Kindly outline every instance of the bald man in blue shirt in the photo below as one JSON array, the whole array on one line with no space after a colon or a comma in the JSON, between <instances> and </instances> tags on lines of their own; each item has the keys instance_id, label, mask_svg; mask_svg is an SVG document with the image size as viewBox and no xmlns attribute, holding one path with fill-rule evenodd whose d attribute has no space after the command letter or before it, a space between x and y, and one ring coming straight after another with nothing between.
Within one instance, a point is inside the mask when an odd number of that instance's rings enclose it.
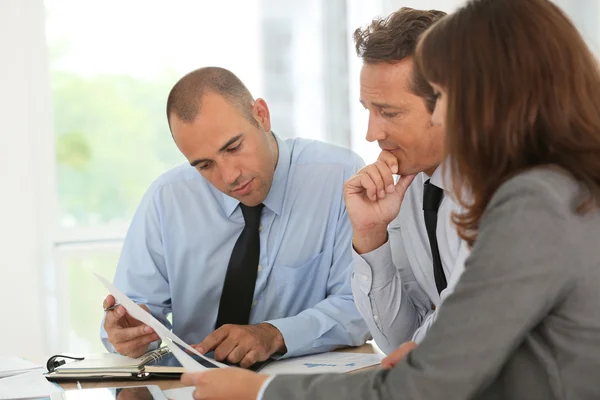
<instances>
[{"instance_id":1,"label":"bald man in blue shirt","mask_svg":"<svg viewBox=\"0 0 600 400\"><path fill-rule=\"evenodd\" d=\"M203 353L214 351L216 360L225 360L246 367L274 356L285 357L327 351L337 347L362 345L368 337L368 330L353 302L350 280L352 270L351 245L352 231L343 201L342 184L365 164L352 151L316 141L300 139L283 140L272 133L268 106L263 99L254 99L241 81L231 71L209 66L195 71L183 77L172 89L167 104L167 114L174 141L189 163L166 172L153 183L140 204L125 240L114 281L117 286L179 336ZM129 316L122 305L106 312L101 335L106 348L135 358L158 344L156 332ZM115 303L110 294L103 302L106 309ZM166 318L172 313L172 325Z\"/></svg>"}]
</instances>

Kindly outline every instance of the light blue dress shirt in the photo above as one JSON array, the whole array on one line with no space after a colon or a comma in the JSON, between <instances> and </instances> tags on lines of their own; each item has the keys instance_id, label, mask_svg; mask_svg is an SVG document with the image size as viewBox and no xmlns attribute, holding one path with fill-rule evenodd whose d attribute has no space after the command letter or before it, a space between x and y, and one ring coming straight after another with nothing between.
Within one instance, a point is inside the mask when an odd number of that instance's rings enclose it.
<instances>
[{"instance_id":1,"label":"light blue dress shirt","mask_svg":"<svg viewBox=\"0 0 600 400\"><path fill-rule=\"evenodd\" d=\"M321 142L303 139L282 140L276 137L279 148L279 156L271 189L264 203L260 231L260 259L249 323L268 322L278 328L284 338L287 349L286 357L326 351L336 347L362 345L368 337L368 329L353 301L350 280L352 269L351 240L352 231L343 200L343 183L364 165L361 158L349 150ZM185 164L168 171L153 183L139 205L124 242L114 281L115 285L136 302L146 304L153 315L187 343L198 344L214 330L222 288L232 249L244 226L239 201L220 192L201 176L195 168ZM102 328L101 337L108 350L114 351ZM172 312L172 326L166 318Z\"/></svg>"}]
</instances>

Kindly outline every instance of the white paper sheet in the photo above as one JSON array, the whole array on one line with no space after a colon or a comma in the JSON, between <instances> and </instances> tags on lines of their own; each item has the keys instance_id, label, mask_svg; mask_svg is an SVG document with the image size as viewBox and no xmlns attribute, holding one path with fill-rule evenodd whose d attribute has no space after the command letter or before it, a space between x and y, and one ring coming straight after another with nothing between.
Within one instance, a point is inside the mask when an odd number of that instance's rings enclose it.
<instances>
[{"instance_id":1,"label":"white paper sheet","mask_svg":"<svg viewBox=\"0 0 600 400\"><path fill-rule=\"evenodd\" d=\"M14 375L35 370L40 370L38 371L44 372L42 366L23 359L19 357L0 357L0 378Z\"/></svg>"},{"instance_id":2,"label":"white paper sheet","mask_svg":"<svg viewBox=\"0 0 600 400\"><path fill-rule=\"evenodd\" d=\"M163 391L166 397L170 400L193 400L193 393L196 388L192 386L190 387L186 387L175 389L165 390Z\"/></svg>"},{"instance_id":3,"label":"white paper sheet","mask_svg":"<svg viewBox=\"0 0 600 400\"><path fill-rule=\"evenodd\" d=\"M377 354L340 352L330 352L275 361L268 364L258 373L271 375L282 374L296 374L341 373L345 373L379 364L384 355ZM171 400L191 400L195 387L184 387L164 391L165 395ZM325 365L318 366L320 363Z\"/></svg>"},{"instance_id":4,"label":"white paper sheet","mask_svg":"<svg viewBox=\"0 0 600 400\"><path fill-rule=\"evenodd\" d=\"M283 374L308 374L331 373L345 373L356 370L379 364L384 356L380 354L354 353L346 352L327 352L324 353L298 357L276 361L268 364L259 371L259 373L272 375Z\"/></svg>"},{"instance_id":5,"label":"white paper sheet","mask_svg":"<svg viewBox=\"0 0 600 400\"><path fill-rule=\"evenodd\" d=\"M217 361L204 356L169 330L150 314L143 309L103 277L91 271L102 283L121 305L125 307L129 314L134 318L153 328L166 345L185 369L190 372L206 370L206 367L200 364L173 343L177 343L189 351L222 368L228 366Z\"/></svg>"},{"instance_id":6,"label":"white paper sheet","mask_svg":"<svg viewBox=\"0 0 600 400\"><path fill-rule=\"evenodd\" d=\"M0 399L4 400L31 399L47 398L51 396L52 393L60 392L61 389L47 381L41 371L34 371L0 379Z\"/></svg>"}]
</instances>

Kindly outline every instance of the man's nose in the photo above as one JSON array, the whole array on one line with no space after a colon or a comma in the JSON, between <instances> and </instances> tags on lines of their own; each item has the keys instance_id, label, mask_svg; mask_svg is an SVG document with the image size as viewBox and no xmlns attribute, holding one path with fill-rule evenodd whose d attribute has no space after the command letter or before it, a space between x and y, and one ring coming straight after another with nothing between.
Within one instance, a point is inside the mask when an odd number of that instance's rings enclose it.
<instances>
[{"instance_id":1,"label":"man's nose","mask_svg":"<svg viewBox=\"0 0 600 400\"><path fill-rule=\"evenodd\" d=\"M241 170L236 166L230 166L226 165L221 167L221 174L224 182L229 185L233 185L237 181L241 174Z\"/></svg>"},{"instance_id":2,"label":"man's nose","mask_svg":"<svg viewBox=\"0 0 600 400\"><path fill-rule=\"evenodd\" d=\"M374 116L369 115L367 132L366 137L367 142L373 142L385 139L385 134L377 118L373 117Z\"/></svg>"}]
</instances>

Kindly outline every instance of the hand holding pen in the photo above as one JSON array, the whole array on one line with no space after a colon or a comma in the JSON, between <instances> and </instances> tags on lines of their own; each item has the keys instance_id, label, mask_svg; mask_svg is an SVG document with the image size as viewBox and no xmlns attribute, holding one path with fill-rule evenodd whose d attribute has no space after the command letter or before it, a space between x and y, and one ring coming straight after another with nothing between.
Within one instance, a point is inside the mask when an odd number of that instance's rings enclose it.
<instances>
[{"instance_id":1,"label":"hand holding pen","mask_svg":"<svg viewBox=\"0 0 600 400\"><path fill-rule=\"evenodd\" d=\"M130 316L122 305L116 303L115 299L112 295L108 295L103 303L103 307L106 313L104 324L105 331L107 332L108 340L120 354L135 358L143 354L147 351L149 344L160 339L152 328L144 324L140 321ZM140 307L149 312L148 306L142 304Z\"/></svg>"}]
</instances>

